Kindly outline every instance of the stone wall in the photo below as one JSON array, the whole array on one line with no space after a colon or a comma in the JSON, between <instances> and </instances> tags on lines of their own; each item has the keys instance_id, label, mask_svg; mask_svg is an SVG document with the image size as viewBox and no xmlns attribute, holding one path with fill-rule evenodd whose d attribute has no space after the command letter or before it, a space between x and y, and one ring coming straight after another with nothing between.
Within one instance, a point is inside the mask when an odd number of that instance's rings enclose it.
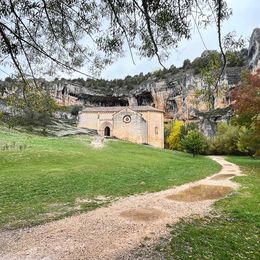
<instances>
[{"instance_id":1,"label":"stone wall","mask_svg":"<svg viewBox=\"0 0 260 260\"><path fill-rule=\"evenodd\" d=\"M143 118L147 121L148 125L148 144L155 146L155 147L164 148L164 117L163 113L150 111L148 111L142 113Z\"/></svg>"},{"instance_id":2,"label":"stone wall","mask_svg":"<svg viewBox=\"0 0 260 260\"><path fill-rule=\"evenodd\" d=\"M142 116L142 115L128 108L126 108L126 109L117 113L113 116L113 136L120 139L129 141L142 144L147 144L148 142L147 136L148 136L147 122ZM126 120L125 119L126 117L130 119Z\"/></svg>"},{"instance_id":3,"label":"stone wall","mask_svg":"<svg viewBox=\"0 0 260 260\"><path fill-rule=\"evenodd\" d=\"M98 128L98 114L96 113L89 113L81 112L79 113L78 122L78 127L83 128L95 129L96 131Z\"/></svg>"}]
</instances>

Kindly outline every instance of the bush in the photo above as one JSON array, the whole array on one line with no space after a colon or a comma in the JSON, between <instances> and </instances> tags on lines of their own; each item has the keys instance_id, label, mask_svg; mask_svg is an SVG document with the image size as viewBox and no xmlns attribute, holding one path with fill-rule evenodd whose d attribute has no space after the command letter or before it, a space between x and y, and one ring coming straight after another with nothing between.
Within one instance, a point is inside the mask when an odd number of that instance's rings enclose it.
<instances>
[{"instance_id":1,"label":"bush","mask_svg":"<svg viewBox=\"0 0 260 260\"><path fill-rule=\"evenodd\" d=\"M57 109L58 107L55 101L45 90L40 90L32 87L28 87L23 90L23 95L21 96L19 92L14 93L8 97L8 105L12 107L13 111L13 115L7 117L6 122L9 127L13 127L17 125L30 126L46 126L51 121L52 115Z\"/></svg>"},{"instance_id":2,"label":"bush","mask_svg":"<svg viewBox=\"0 0 260 260\"><path fill-rule=\"evenodd\" d=\"M193 122L186 124L182 127L181 132L181 139L182 139L186 138L184 137L188 135L189 131L194 130L199 130L198 124Z\"/></svg>"},{"instance_id":3,"label":"bush","mask_svg":"<svg viewBox=\"0 0 260 260\"><path fill-rule=\"evenodd\" d=\"M2 121L4 117L4 114L1 110L0 112L0 123Z\"/></svg>"},{"instance_id":4,"label":"bush","mask_svg":"<svg viewBox=\"0 0 260 260\"><path fill-rule=\"evenodd\" d=\"M258 136L256 132L257 132L257 126L260 127L260 126L256 124L256 127L253 123L251 126L252 127L246 127L244 126L240 128L239 135L239 139L237 145L239 151L247 154L253 156L254 154L257 155L257 153L260 149L260 141Z\"/></svg>"},{"instance_id":5,"label":"bush","mask_svg":"<svg viewBox=\"0 0 260 260\"><path fill-rule=\"evenodd\" d=\"M70 110L71 114L71 115L76 116L78 115L79 111L83 110L82 109L82 106L80 105L73 105L71 108L71 112Z\"/></svg>"},{"instance_id":6,"label":"bush","mask_svg":"<svg viewBox=\"0 0 260 260\"><path fill-rule=\"evenodd\" d=\"M185 59L183 63L183 64L182 68L185 69L190 69L192 66L191 61L189 59Z\"/></svg>"},{"instance_id":7,"label":"bush","mask_svg":"<svg viewBox=\"0 0 260 260\"><path fill-rule=\"evenodd\" d=\"M169 149L176 150L181 150L182 148L181 142L182 132L182 128L184 127L184 123L181 121L176 120L173 124L172 127L171 133L167 139L167 142L169 146Z\"/></svg>"},{"instance_id":8,"label":"bush","mask_svg":"<svg viewBox=\"0 0 260 260\"><path fill-rule=\"evenodd\" d=\"M205 152L208 146L207 140L205 136L200 132L197 130L190 130L187 135L181 142L183 148L188 152L193 154L193 158L196 154L200 154Z\"/></svg>"},{"instance_id":9,"label":"bush","mask_svg":"<svg viewBox=\"0 0 260 260\"><path fill-rule=\"evenodd\" d=\"M173 125L173 122L168 122L164 124L164 147L168 149L169 149L168 139L171 133Z\"/></svg>"},{"instance_id":10,"label":"bush","mask_svg":"<svg viewBox=\"0 0 260 260\"><path fill-rule=\"evenodd\" d=\"M209 151L211 154L228 155L234 154L238 154L240 153L238 149L237 145L239 138L239 127L222 122L218 124L216 136L210 141L210 147Z\"/></svg>"}]
</instances>

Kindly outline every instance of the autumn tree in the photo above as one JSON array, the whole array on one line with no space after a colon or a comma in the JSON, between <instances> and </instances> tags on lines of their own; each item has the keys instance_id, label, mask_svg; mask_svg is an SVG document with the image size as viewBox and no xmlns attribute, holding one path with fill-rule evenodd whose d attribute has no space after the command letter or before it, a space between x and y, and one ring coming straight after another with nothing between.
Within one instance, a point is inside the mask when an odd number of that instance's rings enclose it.
<instances>
[{"instance_id":1,"label":"autumn tree","mask_svg":"<svg viewBox=\"0 0 260 260\"><path fill-rule=\"evenodd\" d=\"M167 143L168 143L170 149L175 150L181 150L182 146L181 147L182 130L183 126L184 128L184 123L181 121L177 120L173 123L172 127L171 132L167 139Z\"/></svg>"},{"instance_id":2,"label":"autumn tree","mask_svg":"<svg viewBox=\"0 0 260 260\"><path fill-rule=\"evenodd\" d=\"M242 76L242 80L241 84L234 89L232 93L232 98L234 101L233 107L240 123L243 124L247 125L252 123L260 113L260 70L256 71L258 72L252 74L251 75L249 71L244 71Z\"/></svg>"},{"instance_id":3,"label":"autumn tree","mask_svg":"<svg viewBox=\"0 0 260 260\"><path fill-rule=\"evenodd\" d=\"M235 116L234 121L241 126L242 126L240 136L239 142L239 146L241 151L249 151L250 153L255 152L260 155L260 69L255 73L251 74L248 72L244 72L241 84L235 88L232 94L232 97L234 101L233 107L235 112Z\"/></svg>"}]
</instances>

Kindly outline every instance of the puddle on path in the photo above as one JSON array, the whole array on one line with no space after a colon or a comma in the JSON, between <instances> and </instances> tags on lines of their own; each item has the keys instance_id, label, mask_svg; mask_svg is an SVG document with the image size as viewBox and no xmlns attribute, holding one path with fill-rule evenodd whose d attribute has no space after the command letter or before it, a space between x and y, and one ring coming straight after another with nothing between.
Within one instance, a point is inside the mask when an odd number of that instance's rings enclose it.
<instances>
[{"instance_id":1,"label":"puddle on path","mask_svg":"<svg viewBox=\"0 0 260 260\"><path fill-rule=\"evenodd\" d=\"M157 209L153 208L137 208L135 209L131 209L124 211L120 213L120 216L129 219L127 220L138 221L153 221L164 218L162 217L165 217L165 214L161 211Z\"/></svg>"},{"instance_id":2,"label":"puddle on path","mask_svg":"<svg viewBox=\"0 0 260 260\"><path fill-rule=\"evenodd\" d=\"M166 197L169 199L178 201L189 202L201 201L206 200L217 199L225 196L232 192L233 188L225 186L209 185L197 185L182 191L176 194L171 195Z\"/></svg>"}]
</instances>

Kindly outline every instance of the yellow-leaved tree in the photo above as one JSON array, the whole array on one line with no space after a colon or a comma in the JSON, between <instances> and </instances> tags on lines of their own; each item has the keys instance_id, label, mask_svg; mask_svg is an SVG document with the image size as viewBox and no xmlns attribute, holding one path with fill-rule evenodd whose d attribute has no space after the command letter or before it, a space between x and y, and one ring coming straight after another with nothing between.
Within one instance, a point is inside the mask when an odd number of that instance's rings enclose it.
<instances>
[{"instance_id":1,"label":"yellow-leaved tree","mask_svg":"<svg viewBox=\"0 0 260 260\"><path fill-rule=\"evenodd\" d=\"M169 149L176 150L181 150L181 139L182 129L184 125L184 123L182 121L176 120L173 125L172 128L172 130L168 138L167 137L167 142L169 145Z\"/></svg>"}]
</instances>

